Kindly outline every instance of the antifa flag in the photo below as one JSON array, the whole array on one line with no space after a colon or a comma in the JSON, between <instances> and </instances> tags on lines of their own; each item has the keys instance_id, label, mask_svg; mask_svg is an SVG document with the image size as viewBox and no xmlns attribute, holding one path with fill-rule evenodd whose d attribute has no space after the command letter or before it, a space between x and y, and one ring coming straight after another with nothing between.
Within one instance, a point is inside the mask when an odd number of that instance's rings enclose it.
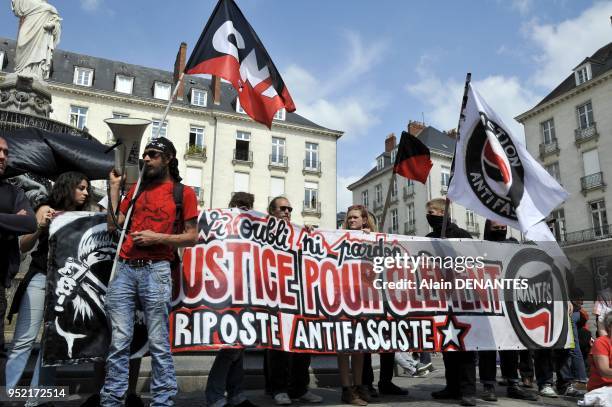
<instances>
[{"instance_id":1,"label":"antifa flag","mask_svg":"<svg viewBox=\"0 0 612 407\"><path fill-rule=\"evenodd\" d=\"M110 152L107 153L108 147L96 140L62 133L54 133L34 128L23 128L25 129L3 131L2 136L8 143L10 154L8 166L3 177L8 178L27 173L33 174L47 178L54 179L61 174L68 171L77 171L86 175L90 180L101 179L106 179L110 170L114 165L114 153Z\"/></svg>"},{"instance_id":2,"label":"antifa flag","mask_svg":"<svg viewBox=\"0 0 612 407\"><path fill-rule=\"evenodd\" d=\"M255 32L233 0L219 0L186 65L185 74L213 74L228 80L238 92L241 107L254 120L271 128L273 117L279 109L284 108L289 112L295 111L295 105L275 65Z\"/></svg>"},{"instance_id":3,"label":"antifa flag","mask_svg":"<svg viewBox=\"0 0 612 407\"><path fill-rule=\"evenodd\" d=\"M42 347L44 365L62 365L105 360L110 340L110 332L105 313L104 305L111 268L116 251L116 243L107 230L106 213L76 212L66 212L54 219L50 226L47 286ZM147 349L147 332L142 311L136 310L135 317L134 337L131 347L133 357L143 356Z\"/></svg>"},{"instance_id":4,"label":"antifa flag","mask_svg":"<svg viewBox=\"0 0 612 407\"><path fill-rule=\"evenodd\" d=\"M428 147L416 137L403 130L401 137L394 165L394 172L406 178L418 181L425 184L428 176L433 164L430 158L430 151Z\"/></svg>"},{"instance_id":5,"label":"antifa flag","mask_svg":"<svg viewBox=\"0 0 612 407\"><path fill-rule=\"evenodd\" d=\"M454 159L454 172L450 182L448 197L457 203L485 217L505 224L526 233L542 225L541 221L549 215L551 211L567 198L568 194L559 184L528 152L524 142L514 137L501 119L470 84L468 88L467 101L464 113L465 121L461 126Z\"/></svg>"}]
</instances>

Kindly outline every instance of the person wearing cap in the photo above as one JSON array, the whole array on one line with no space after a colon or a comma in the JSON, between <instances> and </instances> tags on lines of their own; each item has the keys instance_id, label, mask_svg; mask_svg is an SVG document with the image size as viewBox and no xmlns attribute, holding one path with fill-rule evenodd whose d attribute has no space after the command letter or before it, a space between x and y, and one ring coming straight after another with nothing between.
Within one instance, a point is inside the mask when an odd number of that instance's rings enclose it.
<instances>
[{"instance_id":1,"label":"person wearing cap","mask_svg":"<svg viewBox=\"0 0 612 407\"><path fill-rule=\"evenodd\" d=\"M106 361L106 379L100 394L101 406L122 406L128 387L128 377L130 349L133 333L136 300L139 300L143 308L147 327L152 369L151 380L152 406L171 406L178 389L169 340L169 316L172 286L170 265L175 256L176 248L195 245L197 238L197 199L193 189L184 185L182 189L182 217L175 222L177 211L174 195L176 183L180 183L176 150L171 141L162 136L151 141L145 148L143 155L144 166L140 188L132 187L120 205L120 213L116 222L110 214L119 203L119 191L122 178L113 168L109 176L110 200L108 227L111 233L118 227L126 228L125 239L119 251L119 261L116 274L108 287L105 306L111 329L111 341ZM125 217L130 206L134 206L129 224L125 225Z\"/></svg>"}]
</instances>

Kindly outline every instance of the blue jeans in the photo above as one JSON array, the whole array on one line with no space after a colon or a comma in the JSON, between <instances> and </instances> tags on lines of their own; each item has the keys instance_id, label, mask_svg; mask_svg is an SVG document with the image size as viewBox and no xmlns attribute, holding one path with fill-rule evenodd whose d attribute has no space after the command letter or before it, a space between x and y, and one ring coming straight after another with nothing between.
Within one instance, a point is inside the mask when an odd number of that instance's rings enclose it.
<instances>
[{"instance_id":1,"label":"blue jeans","mask_svg":"<svg viewBox=\"0 0 612 407\"><path fill-rule=\"evenodd\" d=\"M241 403L247 399L243 391L242 385L244 376L243 361L244 352L240 349L223 349L218 351L208 377L205 393L207 406L210 407L221 407L227 404L236 405ZM227 401L224 395L227 389Z\"/></svg>"},{"instance_id":2,"label":"blue jeans","mask_svg":"<svg viewBox=\"0 0 612 407\"><path fill-rule=\"evenodd\" d=\"M577 323L580 319L580 312L573 312L571 317L575 348L568 350L569 356L566 361L565 367L565 371L568 377L572 377L575 381L587 383L587 378L585 366L581 350L579 345L578 336Z\"/></svg>"},{"instance_id":3,"label":"blue jeans","mask_svg":"<svg viewBox=\"0 0 612 407\"><path fill-rule=\"evenodd\" d=\"M20 302L13 341L13 345L7 358L6 367L6 384L7 388L14 388L19 382L27 364L32 349L43 321L44 313L46 279L45 275L39 273L33 276ZM38 355L30 386L34 388L40 385L53 385L54 379L55 368L51 367L41 368L41 360L42 348Z\"/></svg>"},{"instance_id":4,"label":"blue jeans","mask_svg":"<svg viewBox=\"0 0 612 407\"><path fill-rule=\"evenodd\" d=\"M121 406L128 388L130 346L133 336L135 307L137 296L143 308L147 327L152 369L151 380L152 406L173 406L173 398L177 392L177 384L169 340L169 316L172 286L169 261L160 261L147 266L135 268L120 262L115 276L108 288L105 305L107 317L110 322L112 335L106 363L106 376L104 385L101 391L101 405L107 407Z\"/></svg>"}]
</instances>

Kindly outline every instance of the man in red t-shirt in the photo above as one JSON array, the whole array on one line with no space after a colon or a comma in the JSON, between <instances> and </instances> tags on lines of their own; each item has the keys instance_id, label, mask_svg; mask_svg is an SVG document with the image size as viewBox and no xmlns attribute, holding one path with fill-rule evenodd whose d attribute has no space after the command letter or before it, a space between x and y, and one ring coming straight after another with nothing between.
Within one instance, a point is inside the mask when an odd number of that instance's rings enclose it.
<instances>
[{"instance_id":1,"label":"man in red t-shirt","mask_svg":"<svg viewBox=\"0 0 612 407\"><path fill-rule=\"evenodd\" d=\"M107 291L105 306L108 318L111 324L112 336L106 363L106 377L101 393L101 406L121 406L128 386L130 347L132 341L136 300L140 301L144 311L152 363L151 393L153 397L152 406L171 406L177 391L177 386L169 339L169 316L172 287L170 265L177 247L192 246L197 242L197 200L192 188L183 186L182 219L175 225L176 209L173 186L180 181L175 147L170 140L162 137L153 140L146 146L143 154L144 166L141 189L135 193L134 186L121 203L117 224L123 228L126 214L130 205L134 206L131 220L127 226L126 237L120 250L119 268ZM113 170L109 176L111 205L109 209L108 227L112 232L116 227L110 212L119 203L119 189L121 177Z\"/></svg>"},{"instance_id":2,"label":"man in red t-shirt","mask_svg":"<svg viewBox=\"0 0 612 407\"><path fill-rule=\"evenodd\" d=\"M591 349L591 353L589 357L590 361L590 375L587 386L588 392L601 387L612 386L612 312L608 312L603 320L603 325L609 335L597 337Z\"/></svg>"}]
</instances>

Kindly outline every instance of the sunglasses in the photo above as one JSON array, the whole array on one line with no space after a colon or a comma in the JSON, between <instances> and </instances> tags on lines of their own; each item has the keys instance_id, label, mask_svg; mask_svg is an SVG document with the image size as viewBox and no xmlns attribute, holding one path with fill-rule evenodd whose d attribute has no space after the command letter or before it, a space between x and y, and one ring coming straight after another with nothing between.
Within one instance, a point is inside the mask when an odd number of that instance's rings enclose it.
<instances>
[{"instance_id":1,"label":"sunglasses","mask_svg":"<svg viewBox=\"0 0 612 407\"><path fill-rule=\"evenodd\" d=\"M163 153L159 151L151 150L149 151L147 151L143 152L142 157L144 159L148 156L152 159L156 159L162 155Z\"/></svg>"},{"instance_id":2,"label":"sunglasses","mask_svg":"<svg viewBox=\"0 0 612 407\"><path fill-rule=\"evenodd\" d=\"M281 212L289 211L287 212L291 213L293 209L293 208L289 206L280 206L279 208Z\"/></svg>"},{"instance_id":3,"label":"sunglasses","mask_svg":"<svg viewBox=\"0 0 612 407\"><path fill-rule=\"evenodd\" d=\"M493 231L505 231L508 229L504 226L492 226L489 228Z\"/></svg>"}]
</instances>

